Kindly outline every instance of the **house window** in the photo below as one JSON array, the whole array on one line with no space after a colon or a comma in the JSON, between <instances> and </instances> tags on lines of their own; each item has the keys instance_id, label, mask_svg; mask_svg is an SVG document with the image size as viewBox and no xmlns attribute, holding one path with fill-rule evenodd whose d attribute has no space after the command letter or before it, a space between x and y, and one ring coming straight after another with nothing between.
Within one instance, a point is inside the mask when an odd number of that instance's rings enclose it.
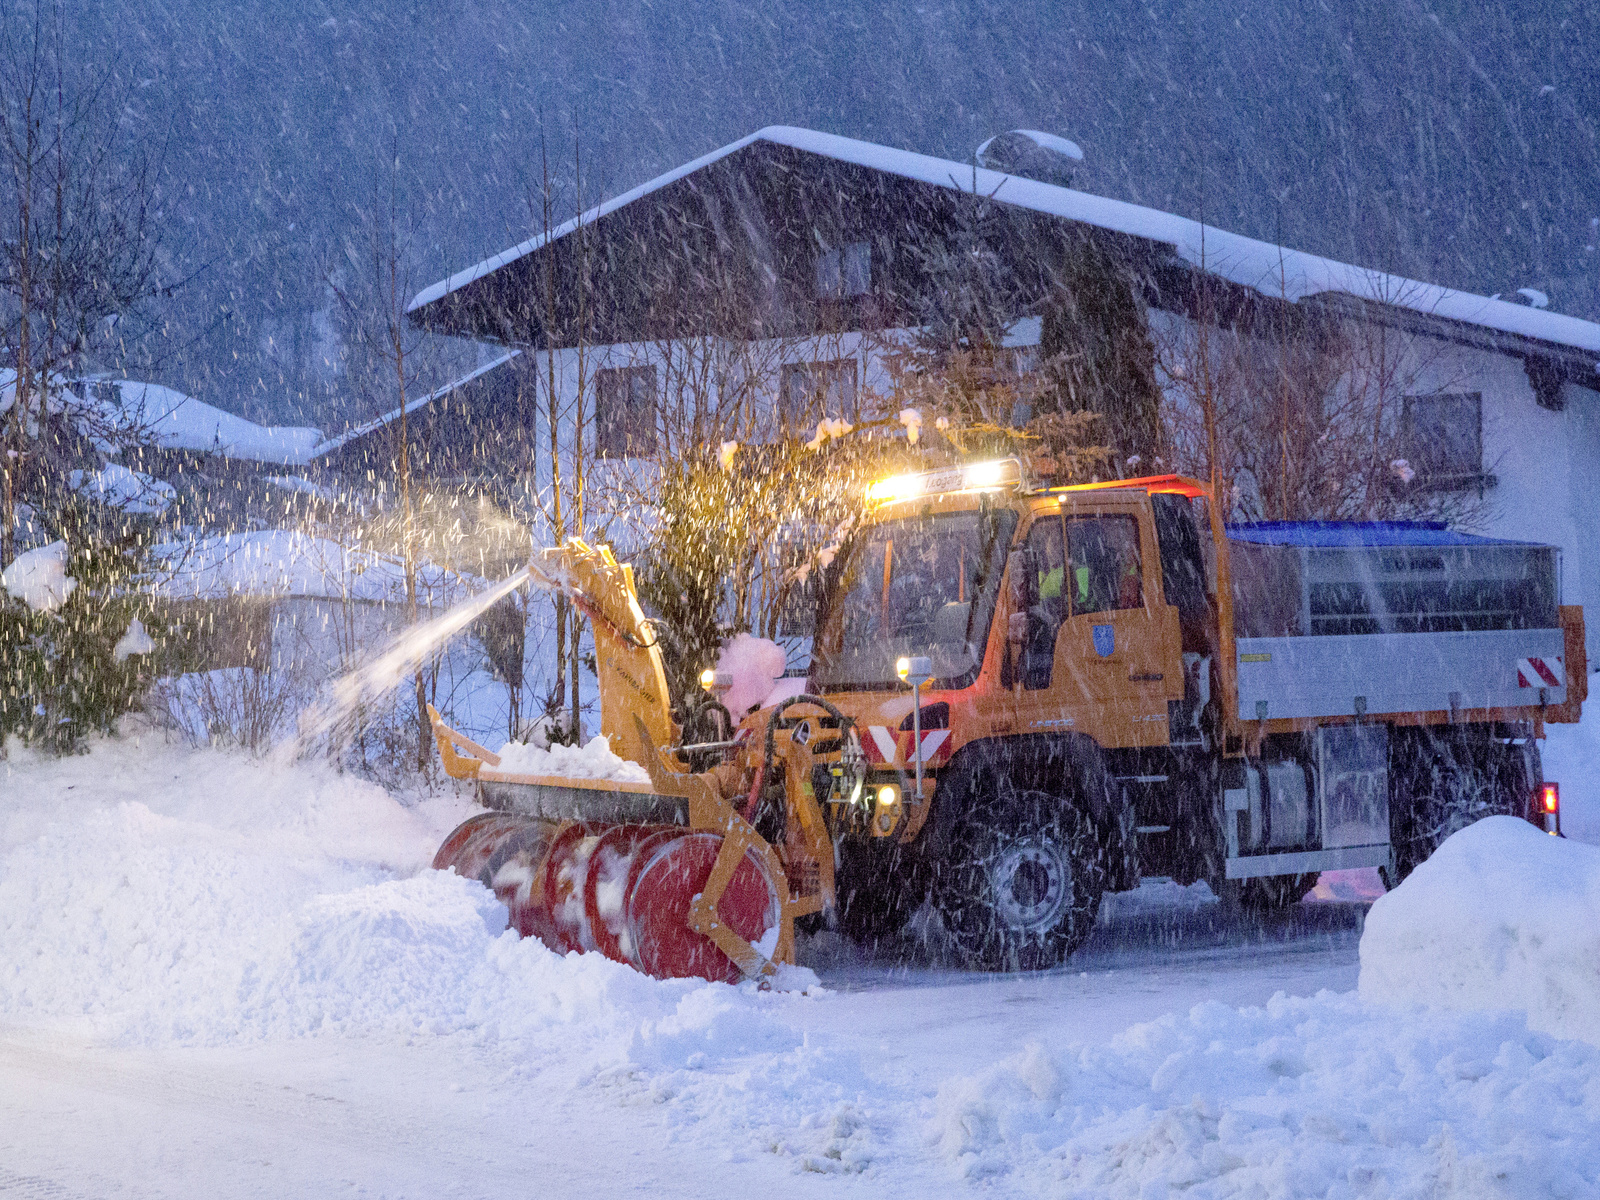
<instances>
[{"instance_id":1,"label":"house window","mask_svg":"<svg viewBox=\"0 0 1600 1200\"><path fill-rule=\"evenodd\" d=\"M842 249L826 249L816 261L816 288L819 299L838 299L868 294L871 286L871 262L870 243L863 241L847 243Z\"/></svg>"},{"instance_id":2,"label":"house window","mask_svg":"<svg viewBox=\"0 0 1600 1200\"><path fill-rule=\"evenodd\" d=\"M600 456L652 456L657 450L656 408L656 367L650 366L599 369L596 380L596 451Z\"/></svg>"},{"instance_id":3,"label":"house window","mask_svg":"<svg viewBox=\"0 0 1600 1200\"><path fill-rule=\"evenodd\" d=\"M846 420L855 421L856 412L857 364L854 358L827 361L784 364L782 371L780 393L781 416L790 427L799 428L810 424L815 417L842 415Z\"/></svg>"},{"instance_id":4,"label":"house window","mask_svg":"<svg viewBox=\"0 0 1600 1200\"><path fill-rule=\"evenodd\" d=\"M1400 454L1412 474L1411 481L1418 487L1464 487L1482 482L1483 465L1481 393L1442 393L1429 395L1405 397L1401 423Z\"/></svg>"}]
</instances>

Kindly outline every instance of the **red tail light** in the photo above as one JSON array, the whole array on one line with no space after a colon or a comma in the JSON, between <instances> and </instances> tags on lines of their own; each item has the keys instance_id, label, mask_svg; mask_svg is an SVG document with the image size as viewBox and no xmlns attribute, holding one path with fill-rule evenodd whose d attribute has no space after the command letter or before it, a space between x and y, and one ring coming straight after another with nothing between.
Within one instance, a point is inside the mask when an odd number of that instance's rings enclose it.
<instances>
[{"instance_id":1,"label":"red tail light","mask_svg":"<svg viewBox=\"0 0 1600 1200\"><path fill-rule=\"evenodd\" d=\"M1539 787L1536 797L1537 810L1542 820L1542 827L1553 836L1561 836L1560 821L1560 799L1558 782L1545 782Z\"/></svg>"}]
</instances>

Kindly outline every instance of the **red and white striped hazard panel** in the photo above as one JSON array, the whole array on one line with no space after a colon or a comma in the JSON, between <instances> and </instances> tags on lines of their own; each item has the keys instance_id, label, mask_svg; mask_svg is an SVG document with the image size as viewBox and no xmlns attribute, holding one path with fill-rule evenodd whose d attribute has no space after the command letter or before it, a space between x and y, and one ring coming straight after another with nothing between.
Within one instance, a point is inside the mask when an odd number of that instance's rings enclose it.
<instances>
[{"instance_id":1,"label":"red and white striped hazard panel","mask_svg":"<svg viewBox=\"0 0 1600 1200\"><path fill-rule=\"evenodd\" d=\"M950 758L949 747L950 730L923 731L921 745L921 755L924 766L940 766ZM898 738L898 747L901 761L909 767L914 763L914 743L915 735L913 731L901 731Z\"/></svg>"},{"instance_id":2,"label":"red and white striped hazard panel","mask_svg":"<svg viewBox=\"0 0 1600 1200\"><path fill-rule=\"evenodd\" d=\"M884 726L869 726L862 745L868 762L874 764L911 766L914 762L913 747L914 733L910 731L894 732ZM950 758L950 730L933 730L922 733L922 759L925 766L940 766Z\"/></svg>"},{"instance_id":3,"label":"red and white striped hazard panel","mask_svg":"<svg viewBox=\"0 0 1600 1200\"><path fill-rule=\"evenodd\" d=\"M868 762L876 764L894 764L898 749L895 736L886 726L869 726L867 731L868 735L863 741L863 749Z\"/></svg>"},{"instance_id":4,"label":"red and white striped hazard panel","mask_svg":"<svg viewBox=\"0 0 1600 1200\"><path fill-rule=\"evenodd\" d=\"M1519 687L1528 688L1558 688L1564 686L1564 671L1560 658L1525 658L1518 660L1517 670Z\"/></svg>"}]
</instances>

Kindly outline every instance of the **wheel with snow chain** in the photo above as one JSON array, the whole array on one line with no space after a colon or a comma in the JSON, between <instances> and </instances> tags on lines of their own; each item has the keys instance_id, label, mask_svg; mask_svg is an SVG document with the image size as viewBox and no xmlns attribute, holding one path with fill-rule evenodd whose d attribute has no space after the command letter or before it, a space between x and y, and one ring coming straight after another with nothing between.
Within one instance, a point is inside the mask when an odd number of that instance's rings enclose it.
<instances>
[{"instance_id":1,"label":"wheel with snow chain","mask_svg":"<svg viewBox=\"0 0 1600 1200\"><path fill-rule=\"evenodd\" d=\"M1451 835L1489 815L1524 815L1542 774L1537 747L1533 742L1504 742L1492 738L1478 742L1440 737L1422 744L1422 752L1406 764L1405 775L1391 791L1391 839L1395 868L1379 870L1386 888L1393 889Z\"/></svg>"},{"instance_id":2,"label":"wheel with snow chain","mask_svg":"<svg viewBox=\"0 0 1600 1200\"><path fill-rule=\"evenodd\" d=\"M1097 915L1107 876L1100 838L1090 816L1060 797L1003 783L974 798L974 805L955 823L935 879L933 898L958 949L971 966L990 970L1043 970L1059 965L1088 938Z\"/></svg>"}]
</instances>

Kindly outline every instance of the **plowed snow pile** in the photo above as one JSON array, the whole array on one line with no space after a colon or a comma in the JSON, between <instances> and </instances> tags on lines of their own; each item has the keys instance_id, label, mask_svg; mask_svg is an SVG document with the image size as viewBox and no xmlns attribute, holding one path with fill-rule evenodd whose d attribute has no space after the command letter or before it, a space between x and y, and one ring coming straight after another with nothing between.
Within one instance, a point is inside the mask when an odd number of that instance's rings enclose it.
<instances>
[{"instance_id":1,"label":"plowed snow pile","mask_svg":"<svg viewBox=\"0 0 1600 1200\"><path fill-rule=\"evenodd\" d=\"M1600 848L1553 837L1514 817L1493 817L1454 834L1395 891L1379 899L1369 912L1361 943L1360 996L1382 1003L1421 1004L1458 1009L1514 1009L1526 1011L1531 1028L1600 1045Z\"/></svg>"},{"instance_id":2,"label":"plowed snow pile","mask_svg":"<svg viewBox=\"0 0 1600 1200\"><path fill-rule=\"evenodd\" d=\"M17 750L0 768L0 1028L71 1032L147 1055L269 1056L308 1041L331 1059L374 1045L399 1075L422 1044L448 1046L453 1069L479 1082L481 1110L537 1127L535 1097L588 1105L584 1117L690 1147L693 1157L769 1170L867 1175L861 1195L936 1195L965 1179L1008 1194L1123 1196L1589 1196L1600 1190L1600 1049L1531 1030L1518 1014L1440 1011L1324 993L1243 1010L1208 1003L1084 1047L1069 1026L996 1062L955 1038L922 1037L915 1057L857 1028L839 994L763 994L751 988L649 979L594 955L562 957L503 931L505 914L480 885L425 869L442 835L470 810L462 800L432 798L406 806L379 788L314 764L274 765L238 755L183 749L149 738L95 744L89 756L47 761ZM1070 971L1039 978L1044 995L1070 995L1079 977ZM1435 940L1472 934L1429 909ZM662 1151L633 1145L641 1171L662 1170ZM374 1078L363 1102L382 1110L389 1082ZM811 1181L804 1188L842 1195L845 1183ZM655 1124L622 1123L644 1105ZM1404 911L1405 888L1380 915ZM166 1136L158 1108L148 1137Z\"/></svg>"},{"instance_id":3,"label":"plowed snow pile","mask_svg":"<svg viewBox=\"0 0 1600 1200\"><path fill-rule=\"evenodd\" d=\"M1005 1176L1039 1194L1126 1197L1462 1196L1592 1196L1600 1178L1600 1051L1528 1032L1521 1019L1396 1011L1325 993L1310 999L1275 998L1263 1009L1235 1010L1213 1004L1129 1029L1108 1044L1053 1058L1030 1047L1009 1061L940 1086L927 1132L932 1146L968 1178Z\"/></svg>"},{"instance_id":4,"label":"plowed snow pile","mask_svg":"<svg viewBox=\"0 0 1600 1200\"><path fill-rule=\"evenodd\" d=\"M544 748L530 743L506 742L497 753L500 760L497 770L506 773L619 781L634 783L650 783L649 774L642 765L623 759L610 750L609 738L598 734L581 747L556 743Z\"/></svg>"}]
</instances>

